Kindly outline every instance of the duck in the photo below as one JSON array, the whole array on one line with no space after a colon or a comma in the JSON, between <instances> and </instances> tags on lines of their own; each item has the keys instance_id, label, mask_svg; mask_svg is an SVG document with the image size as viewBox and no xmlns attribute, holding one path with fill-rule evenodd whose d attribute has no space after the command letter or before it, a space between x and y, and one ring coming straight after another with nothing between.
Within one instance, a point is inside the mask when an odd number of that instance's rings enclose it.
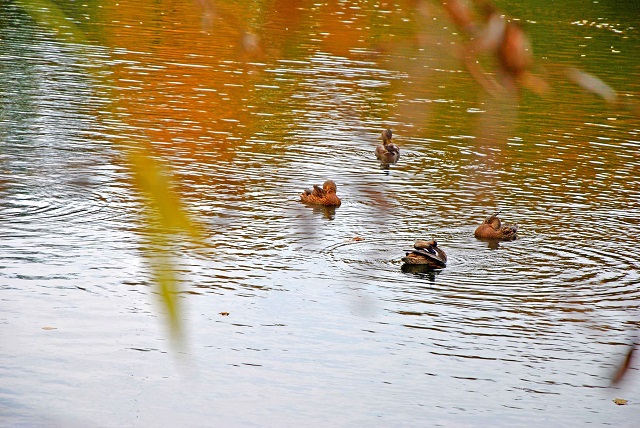
<instances>
[{"instance_id":1,"label":"duck","mask_svg":"<svg viewBox=\"0 0 640 428\"><path fill-rule=\"evenodd\" d=\"M403 263L410 265L425 265L432 268L444 268L446 265L447 257L444 251L438 247L436 240L427 241L425 240L416 240L414 244L414 248L410 250L406 250L406 256L402 258Z\"/></svg>"},{"instance_id":2,"label":"duck","mask_svg":"<svg viewBox=\"0 0 640 428\"><path fill-rule=\"evenodd\" d=\"M383 142L376 147L376 157L383 163L388 164L392 164L397 162L400 156L400 154L398 146L391 142L392 136L392 131L389 129L385 129L387 130L382 131L382 138Z\"/></svg>"},{"instance_id":3,"label":"duck","mask_svg":"<svg viewBox=\"0 0 640 428\"><path fill-rule=\"evenodd\" d=\"M494 240L513 240L517 238L518 224L510 225L503 225L501 221L498 217L500 210L494 214L487 217L481 225L476 228L474 235L477 239Z\"/></svg>"},{"instance_id":4,"label":"duck","mask_svg":"<svg viewBox=\"0 0 640 428\"><path fill-rule=\"evenodd\" d=\"M301 201L305 203L336 207L341 206L341 201L337 195L336 196L337 186L333 180L328 180L323 183L322 189L319 185L314 185L312 189L305 189L300 195Z\"/></svg>"}]
</instances>

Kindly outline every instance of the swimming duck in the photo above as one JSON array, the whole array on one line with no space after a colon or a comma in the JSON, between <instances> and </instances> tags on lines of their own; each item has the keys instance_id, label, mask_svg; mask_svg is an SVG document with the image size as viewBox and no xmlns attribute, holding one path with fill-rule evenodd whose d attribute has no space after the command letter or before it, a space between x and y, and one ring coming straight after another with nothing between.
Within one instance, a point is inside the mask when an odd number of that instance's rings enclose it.
<instances>
[{"instance_id":1,"label":"swimming duck","mask_svg":"<svg viewBox=\"0 0 640 428\"><path fill-rule=\"evenodd\" d=\"M429 241L421 240L416 240L413 250L406 250L406 256L401 259L405 264L414 265L426 265L433 268L444 268L446 265L447 257L444 251L437 246L437 242L434 240Z\"/></svg>"},{"instance_id":2,"label":"swimming duck","mask_svg":"<svg viewBox=\"0 0 640 428\"><path fill-rule=\"evenodd\" d=\"M499 240L515 240L518 227L517 224L513 225L503 225L498 217L499 211L494 214L487 217L481 225L476 229L474 234L476 238L480 239Z\"/></svg>"},{"instance_id":3,"label":"swimming duck","mask_svg":"<svg viewBox=\"0 0 640 428\"><path fill-rule=\"evenodd\" d=\"M328 180L324 182L322 189L317 185L313 185L313 190L309 189L305 189L300 195L301 201L306 203L337 207L341 205L341 202L336 193L337 188L335 182L331 180Z\"/></svg>"},{"instance_id":4,"label":"swimming duck","mask_svg":"<svg viewBox=\"0 0 640 428\"><path fill-rule=\"evenodd\" d=\"M382 138L383 142L376 147L376 157L382 162L388 164L396 163L398 160L400 155L398 146L391 142L392 135L392 131L389 129L385 129L387 130L382 131Z\"/></svg>"}]
</instances>

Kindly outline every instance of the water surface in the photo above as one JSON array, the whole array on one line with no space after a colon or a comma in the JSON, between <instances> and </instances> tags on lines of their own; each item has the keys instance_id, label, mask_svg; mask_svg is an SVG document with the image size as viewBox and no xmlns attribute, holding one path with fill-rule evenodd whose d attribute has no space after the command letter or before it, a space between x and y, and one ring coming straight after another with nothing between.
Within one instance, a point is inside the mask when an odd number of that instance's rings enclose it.
<instances>
[{"instance_id":1,"label":"water surface","mask_svg":"<svg viewBox=\"0 0 640 428\"><path fill-rule=\"evenodd\" d=\"M565 79L562 67L579 67L611 84L625 101L638 102L638 28L628 4L568 2L546 11L527 3L499 5L526 21L541 73L553 89L543 97L528 90L508 101L488 97L451 52L461 39L437 4L384 6L363 3L266 5L257 13L248 6L156 5L136 9L115 3L86 7L71 2L63 9L87 39L70 41L14 4L0 10L0 379L0 421L7 426L284 426L414 426L632 425L639 416L640 381L635 367L620 387L608 386L638 324L640 203L640 129L633 108L609 105ZM172 346L146 260L142 205L131 183L122 148L146 143L174 175L185 205L206 227L203 249L179 240L173 248L186 332L184 349ZM400 259L416 238L433 238L448 253L448 267L435 272L403 272ZM504 220L520 224L518 240L497 245L474 239L473 231L484 217L500 209ZM299 204L298 192L329 177L336 182L343 205L334 211ZM373 152L384 127L392 128L402 156L396 165L381 168ZM628 406L615 406L616 397L629 399Z\"/></svg>"}]
</instances>

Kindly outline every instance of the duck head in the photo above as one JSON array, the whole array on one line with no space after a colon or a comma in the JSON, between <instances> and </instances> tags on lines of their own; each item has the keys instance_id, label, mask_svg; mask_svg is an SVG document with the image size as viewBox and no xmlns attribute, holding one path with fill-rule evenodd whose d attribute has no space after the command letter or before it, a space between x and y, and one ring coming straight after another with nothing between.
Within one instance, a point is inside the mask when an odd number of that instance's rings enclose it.
<instances>
[{"instance_id":1,"label":"duck head","mask_svg":"<svg viewBox=\"0 0 640 428\"><path fill-rule=\"evenodd\" d=\"M323 187L324 192L329 193L334 193L334 195L337 191L337 187L334 181L332 180L328 180L324 182Z\"/></svg>"},{"instance_id":2,"label":"duck head","mask_svg":"<svg viewBox=\"0 0 640 428\"><path fill-rule=\"evenodd\" d=\"M495 230L499 230L501 227L501 222L498 216L500 214L500 210L494 214L490 216L489 216L485 219L484 223L489 225Z\"/></svg>"}]
</instances>

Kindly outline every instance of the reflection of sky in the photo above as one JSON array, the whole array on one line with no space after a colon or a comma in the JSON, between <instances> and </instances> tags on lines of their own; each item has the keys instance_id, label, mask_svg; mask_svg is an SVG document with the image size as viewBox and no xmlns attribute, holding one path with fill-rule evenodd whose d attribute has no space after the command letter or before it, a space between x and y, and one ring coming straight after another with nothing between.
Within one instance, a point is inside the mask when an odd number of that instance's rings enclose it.
<instances>
[{"instance_id":1,"label":"reflection of sky","mask_svg":"<svg viewBox=\"0 0 640 428\"><path fill-rule=\"evenodd\" d=\"M155 55L118 51L119 60L110 62L128 94L117 105L120 120L104 119L103 105L73 53L53 44L14 60L3 72L3 100L0 220L0 372L7 394L0 398L0 409L11 407L10 420L28 419L31 411L67 421L149 425L177 421L198 426L213 419L230 425L343 424L378 421L481 425L502 424L528 424L541 409L560 426L583 421L623 424L627 415L612 415L608 389L600 393L637 313L637 173L637 121L571 93L564 106L524 94L518 114L478 94L473 80L455 68L426 71L400 65L425 59L399 52L391 63L373 49L357 49L348 57L320 51L289 59L270 60L253 71L258 75L229 87L228 73L241 75L241 63L198 56L199 68L172 57L171 49ZM140 254L138 209L110 141L145 133L178 177L186 205L208 226L205 249L179 242L175 249L189 338L184 374L171 352ZM448 267L430 276L401 272L399 260L415 239L435 237L448 255ZM505 222L519 222L521 238L494 248L472 237L475 226L498 208ZM329 178L336 180L343 203L332 215L297 202L300 190ZM382 128L391 127L402 153L399 163L381 170L373 152ZM505 125L508 137L492 141L488 126ZM617 396L633 397L637 382L631 382ZM198 80L199 91L179 91ZM570 396L571 406L557 405L560 398Z\"/></svg>"}]
</instances>

